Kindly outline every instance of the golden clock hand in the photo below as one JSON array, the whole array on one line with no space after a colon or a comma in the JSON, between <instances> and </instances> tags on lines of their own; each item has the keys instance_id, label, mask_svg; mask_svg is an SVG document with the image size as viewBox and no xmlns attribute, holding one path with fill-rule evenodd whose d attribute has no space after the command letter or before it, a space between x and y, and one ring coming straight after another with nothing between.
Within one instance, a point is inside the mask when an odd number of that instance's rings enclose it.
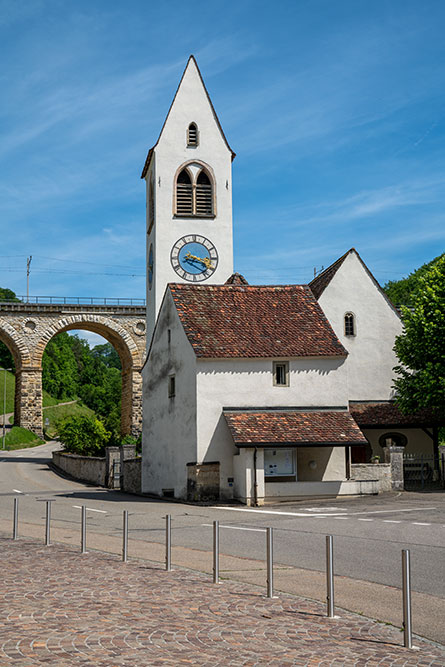
<instances>
[{"instance_id":1,"label":"golden clock hand","mask_svg":"<svg viewBox=\"0 0 445 667\"><path fill-rule=\"evenodd\" d=\"M212 268L212 266L211 261L209 257L202 258L192 255L189 251L184 258L187 259L198 261L202 263L206 266L207 269Z\"/></svg>"}]
</instances>

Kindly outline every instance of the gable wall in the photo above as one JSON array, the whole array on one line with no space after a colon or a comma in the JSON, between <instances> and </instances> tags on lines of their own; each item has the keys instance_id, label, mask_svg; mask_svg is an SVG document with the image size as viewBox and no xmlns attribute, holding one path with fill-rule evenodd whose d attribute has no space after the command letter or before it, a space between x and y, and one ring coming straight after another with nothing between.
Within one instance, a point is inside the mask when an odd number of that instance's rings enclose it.
<instances>
[{"instance_id":1,"label":"gable wall","mask_svg":"<svg viewBox=\"0 0 445 667\"><path fill-rule=\"evenodd\" d=\"M221 497L230 497L232 490L227 479L234 476L232 457L237 451L222 413L223 407L244 407L347 406L348 396L345 358L298 358L289 361L290 387L273 387L273 359L237 359L213 360L197 359L197 452L199 461L219 461L221 465L220 471Z\"/></svg>"},{"instance_id":2,"label":"gable wall","mask_svg":"<svg viewBox=\"0 0 445 667\"><path fill-rule=\"evenodd\" d=\"M347 364L349 392L349 400L387 400L393 397L392 382L394 375L392 369L398 362L393 349L395 336L401 333L402 327L400 319L385 299L366 271L355 253L350 253L320 297L319 302L337 336L349 353ZM344 316L346 312L351 312L355 315L356 333L354 337L344 335Z\"/></svg>"},{"instance_id":3,"label":"gable wall","mask_svg":"<svg viewBox=\"0 0 445 667\"><path fill-rule=\"evenodd\" d=\"M142 460L142 492L160 494L163 488L174 488L176 497L185 496L187 481L186 463L196 461L196 360L192 349L185 335L170 293L167 292L159 317L149 358L143 370L143 419ZM168 377L171 373L176 375L176 394L174 398L168 398ZM168 329L171 329L171 345L168 345Z\"/></svg>"}]
</instances>

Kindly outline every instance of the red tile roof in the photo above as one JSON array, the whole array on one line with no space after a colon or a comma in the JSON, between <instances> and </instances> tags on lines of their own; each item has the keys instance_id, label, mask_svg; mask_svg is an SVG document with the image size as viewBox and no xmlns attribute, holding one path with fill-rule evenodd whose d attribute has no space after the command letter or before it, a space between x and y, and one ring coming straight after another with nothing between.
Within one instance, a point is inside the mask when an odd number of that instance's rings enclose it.
<instances>
[{"instance_id":1,"label":"red tile roof","mask_svg":"<svg viewBox=\"0 0 445 667\"><path fill-rule=\"evenodd\" d=\"M326 410L312 411L308 410L268 411L248 411L244 412L224 410L224 415L235 444L241 446L264 445L268 444L277 445L313 446L318 445L333 446L365 445L367 441L348 411L336 411Z\"/></svg>"},{"instance_id":2,"label":"red tile roof","mask_svg":"<svg viewBox=\"0 0 445 667\"><path fill-rule=\"evenodd\" d=\"M226 280L225 284L246 285L250 284L248 282L242 274L235 272Z\"/></svg>"},{"instance_id":3,"label":"red tile roof","mask_svg":"<svg viewBox=\"0 0 445 667\"><path fill-rule=\"evenodd\" d=\"M206 286L179 284L170 284L169 287L186 334L198 357L216 358L329 356L343 357L348 354L339 341L308 286L302 285L278 286L248 286L230 285Z\"/></svg>"},{"instance_id":4,"label":"red tile roof","mask_svg":"<svg viewBox=\"0 0 445 667\"><path fill-rule=\"evenodd\" d=\"M354 249L351 249L342 256L321 273L309 283L309 286L316 298L319 299L319 298L334 276L350 252L354 251Z\"/></svg>"},{"instance_id":5,"label":"red tile roof","mask_svg":"<svg viewBox=\"0 0 445 667\"><path fill-rule=\"evenodd\" d=\"M361 428L367 427L400 427L405 426L418 427L445 424L444 418L441 420L429 410L423 410L416 413L407 415L402 413L394 402L350 402L349 408L352 415Z\"/></svg>"}]
</instances>

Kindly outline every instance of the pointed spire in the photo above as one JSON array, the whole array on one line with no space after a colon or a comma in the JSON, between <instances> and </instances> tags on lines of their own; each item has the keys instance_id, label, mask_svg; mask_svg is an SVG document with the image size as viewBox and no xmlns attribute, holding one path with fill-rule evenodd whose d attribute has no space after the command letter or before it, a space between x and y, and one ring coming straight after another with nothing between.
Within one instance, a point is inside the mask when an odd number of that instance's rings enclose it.
<instances>
[{"instance_id":1,"label":"pointed spire","mask_svg":"<svg viewBox=\"0 0 445 667\"><path fill-rule=\"evenodd\" d=\"M141 178L145 178L147 172L150 164L154 149L157 147L162 136L163 132L176 101L179 92L187 76L191 69L194 69L201 83L211 109L212 114L221 134L222 138L231 154L232 162L236 155L230 146L225 135L215 110L204 82L196 60L193 54L191 54L188 60L177 89L158 138L153 147L149 150L141 176Z\"/></svg>"}]
</instances>

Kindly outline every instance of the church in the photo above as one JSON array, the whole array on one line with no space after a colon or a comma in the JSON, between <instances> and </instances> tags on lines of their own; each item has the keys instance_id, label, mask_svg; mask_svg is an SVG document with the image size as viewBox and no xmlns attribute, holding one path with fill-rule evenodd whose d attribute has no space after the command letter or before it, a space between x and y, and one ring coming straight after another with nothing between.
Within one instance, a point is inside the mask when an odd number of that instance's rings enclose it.
<instances>
[{"instance_id":1,"label":"church","mask_svg":"<svg viewBox=\"0 0 445 667\"><path fill-rule=\"evenodd\" d=\"M190 57L156 144L149 150L141 176L146 182L147 215L147 355L143 373L142 493L188 500L237 500L250 506L304 497L370 494L391 488L389 477L384 484L378 469L389 471L391 466L365 466L373 457L390 461L388 452L429 452L437 449L437 428L424 416L402 416L393 400L394 339L402 330L401 318L354 247L306 285L251 285L233 269L232 198L232 162L235 157L220 124L195 59Z\"/></svg>"}]
</instances>

